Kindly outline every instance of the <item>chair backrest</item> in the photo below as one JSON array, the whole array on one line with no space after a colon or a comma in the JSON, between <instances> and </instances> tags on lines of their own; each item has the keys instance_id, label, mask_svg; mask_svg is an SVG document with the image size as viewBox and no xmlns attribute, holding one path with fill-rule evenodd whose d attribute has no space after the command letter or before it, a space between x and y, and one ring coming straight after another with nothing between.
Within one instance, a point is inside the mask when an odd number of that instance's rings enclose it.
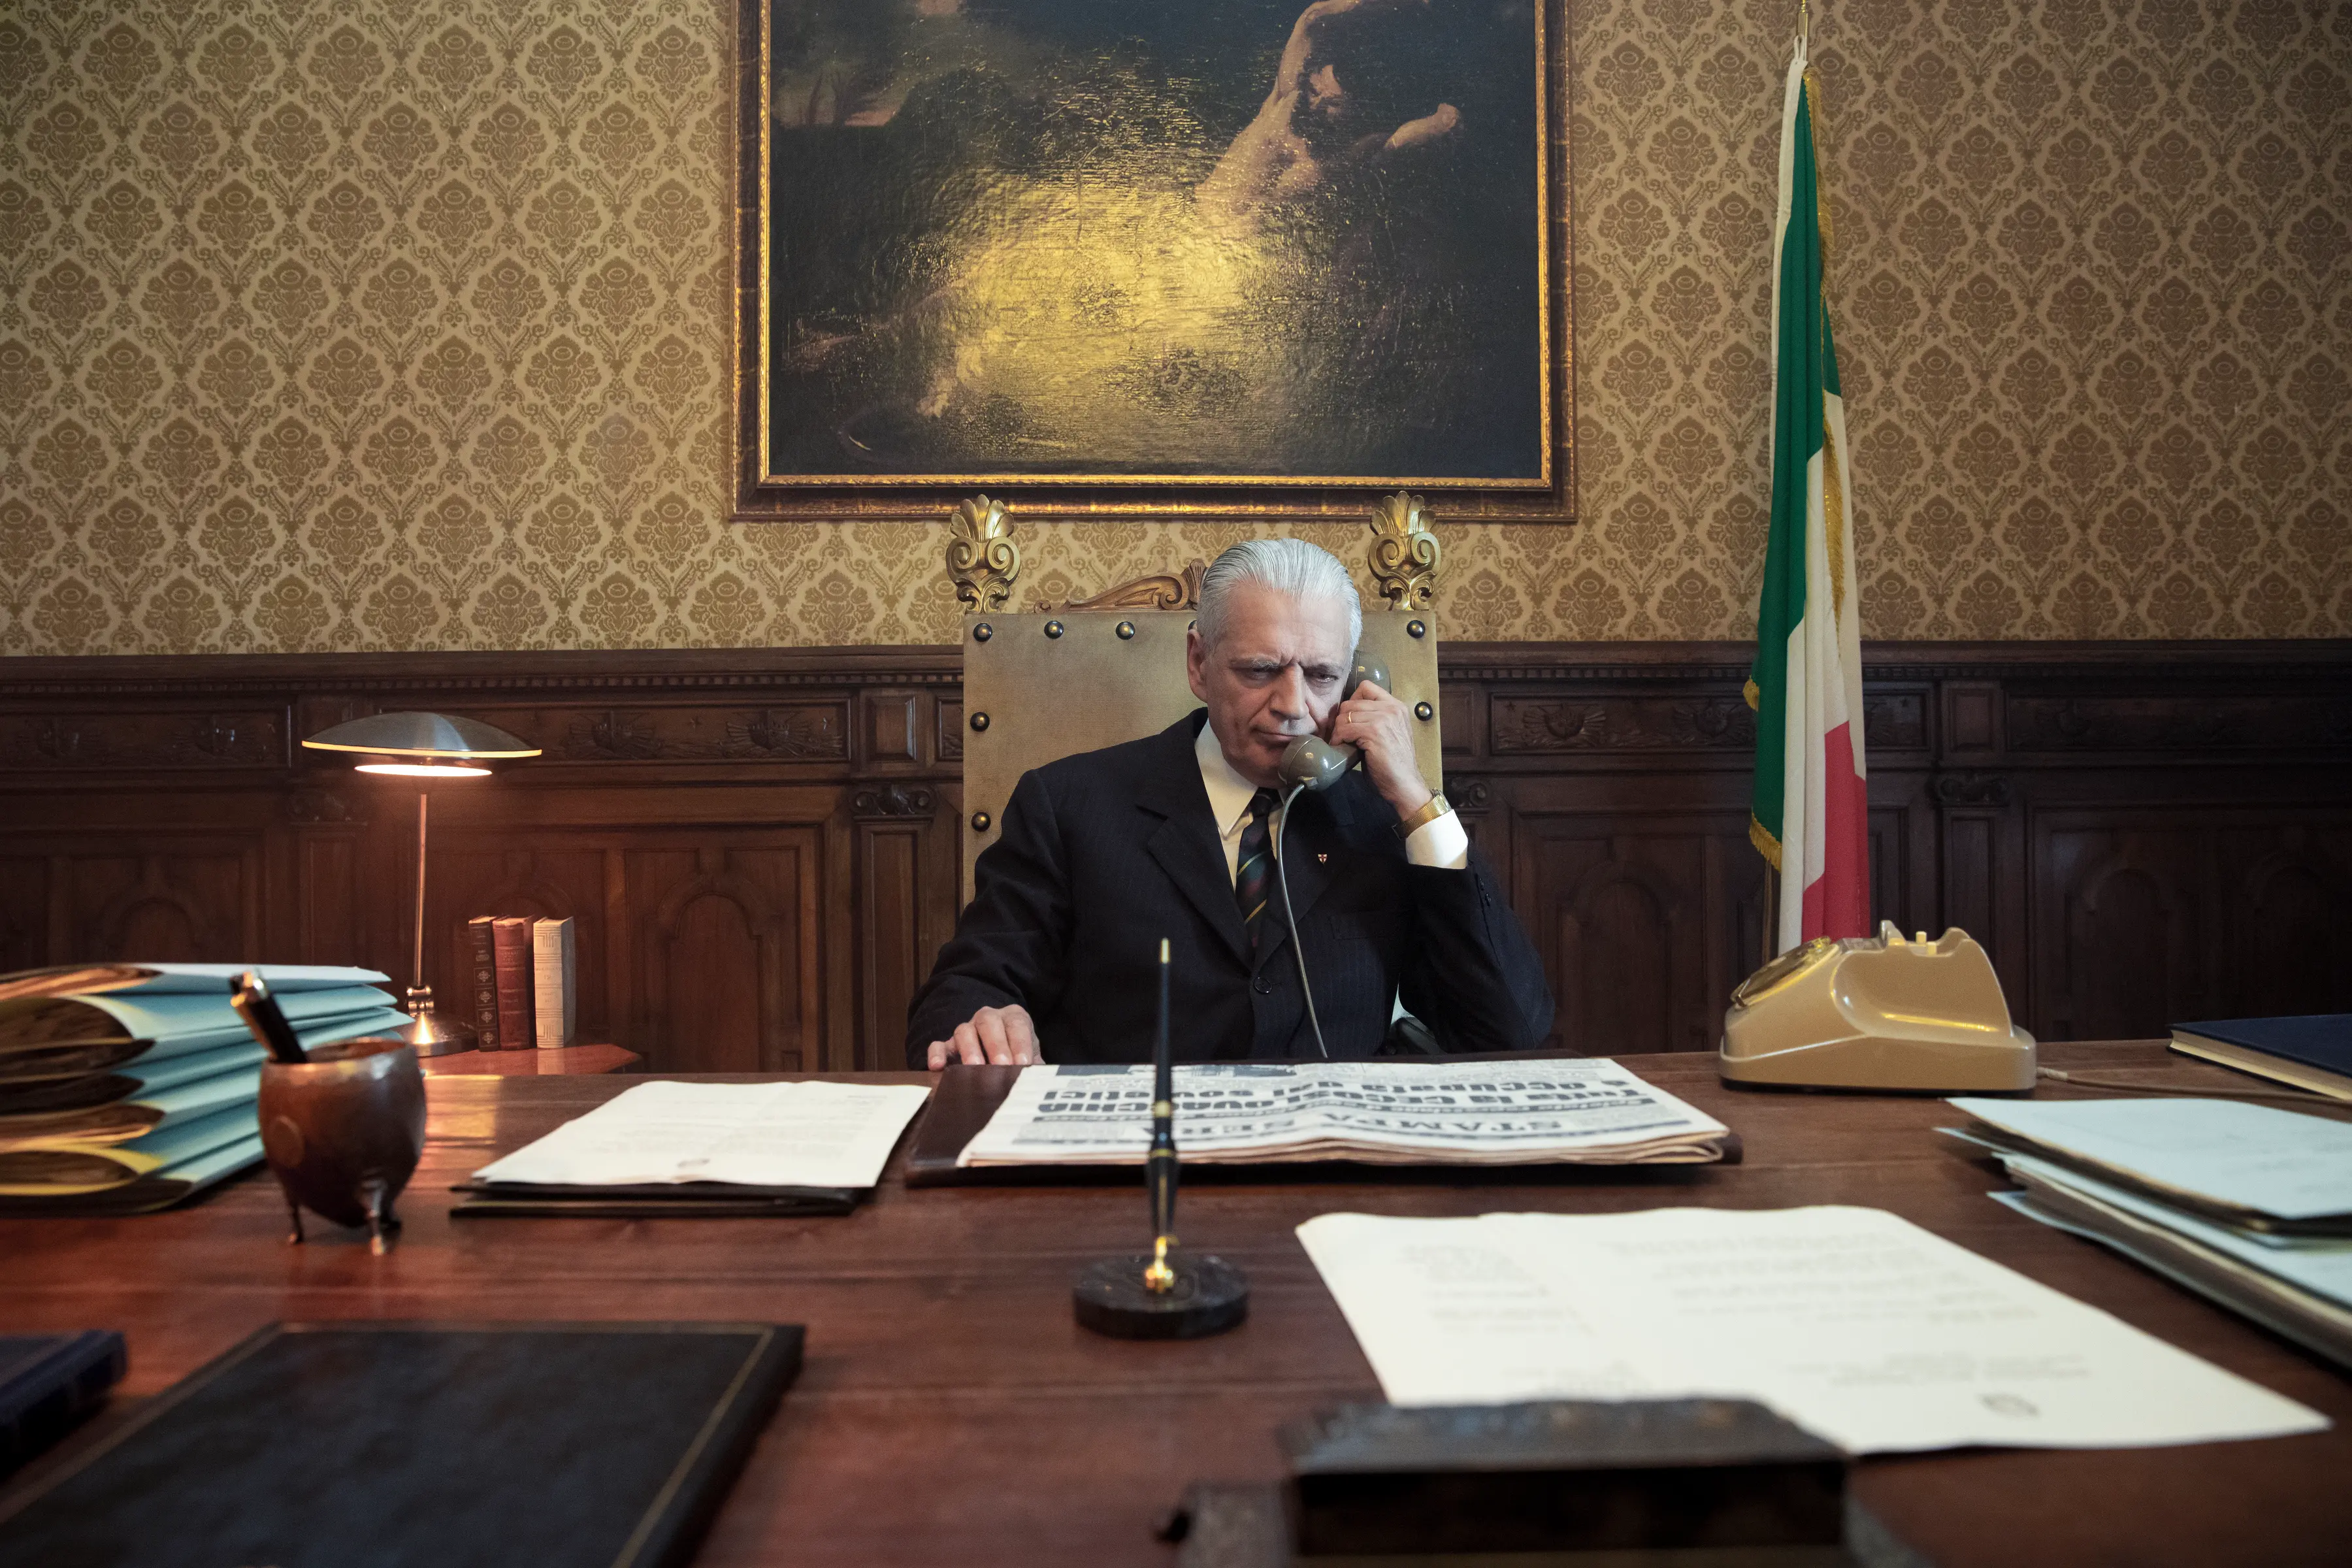
<instances>
[{"instance_id":1,"label":"chair backrest","mask_svg":"<svg viewBox=\"0 0 2352 1568\"><path fill-rule=\"evenodd\" d=\"M973 614L964 622L963 898L971 900L975 858L997 837L1005 804L1022 773L1055 760L1157 733L1199 706L1185 678L1184 646L1194 612L1179 609ZM1366 614L1361 645L1389 666L1398 696L1416 713L1416 752L1423 775L1433 788L1443 788L1434 619L1425 611L1393 612L1372 607Z\"/></svg>"}]
</instances>

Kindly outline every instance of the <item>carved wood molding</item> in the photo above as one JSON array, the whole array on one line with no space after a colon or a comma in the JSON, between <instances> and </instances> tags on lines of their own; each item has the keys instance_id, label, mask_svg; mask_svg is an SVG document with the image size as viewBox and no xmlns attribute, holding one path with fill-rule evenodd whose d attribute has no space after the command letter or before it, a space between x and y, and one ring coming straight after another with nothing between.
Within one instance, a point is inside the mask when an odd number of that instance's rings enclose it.
<instances>
[{"instance_id":1,"label":"carved wood molding","mask_svg":"<svg viewBox=\"0 0 2352 1568\"><path fill-rule=\"evenodd\" d=\"M1132 610L1198 610L1201 587L1207 565L1197 560L1174 574L1162 574L1143 575L1115 585L1091 596L1054 602L1040 598L1031 606L1034 613L1053 613Z\"/></svg>"}]
</instances>

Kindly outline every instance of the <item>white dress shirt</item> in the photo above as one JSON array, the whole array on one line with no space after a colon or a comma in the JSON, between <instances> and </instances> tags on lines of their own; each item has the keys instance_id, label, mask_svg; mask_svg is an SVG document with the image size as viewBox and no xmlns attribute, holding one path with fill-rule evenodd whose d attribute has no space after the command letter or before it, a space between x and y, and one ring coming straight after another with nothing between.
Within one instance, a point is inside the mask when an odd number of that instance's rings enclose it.
<instances>
[{"instance_id":1,"label":"white dress shirt","mask_svg":"<svg viewBox=\"0 0 2352 1568\"><path fill-rule=\"evenodd\" d=\"M1218 828L1229 879L1237 879L1241 837L1248 823L1250 803L1258 787L1239 773L1225 756L1211 725L1203 721L1194 747L1214 823ZM1469 845L1466 831L1454 812L1447 811L1418 827L1404 841L1410 864L1458 870L1466 868Z\"/></svg>"}]
</instances>

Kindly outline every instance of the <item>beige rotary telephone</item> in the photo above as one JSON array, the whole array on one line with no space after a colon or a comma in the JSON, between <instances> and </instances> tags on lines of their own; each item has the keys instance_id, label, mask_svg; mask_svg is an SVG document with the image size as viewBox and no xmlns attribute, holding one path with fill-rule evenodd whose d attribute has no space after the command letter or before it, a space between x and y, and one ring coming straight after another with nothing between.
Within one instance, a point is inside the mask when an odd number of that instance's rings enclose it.
<instances>
[{"instance_id":1,"label":"beige rotary telephone","mask_svg":"<svg viewBox=\"0 0 2352 1568\"><path fill-rule=\"evenodd\" d=\"M2027 1090L2036 1082L2036 1047L2032 1035L2012 1025L1997 976L1982 946L1956 927L1931 943L1923 931L1909 941L1888 921L1875 938L1815 939L1772 960L1736 988L1725 1021L1718 1068L1727 1081L1782 1086L1937 1092Z\"/></svg>"}]
</instances>

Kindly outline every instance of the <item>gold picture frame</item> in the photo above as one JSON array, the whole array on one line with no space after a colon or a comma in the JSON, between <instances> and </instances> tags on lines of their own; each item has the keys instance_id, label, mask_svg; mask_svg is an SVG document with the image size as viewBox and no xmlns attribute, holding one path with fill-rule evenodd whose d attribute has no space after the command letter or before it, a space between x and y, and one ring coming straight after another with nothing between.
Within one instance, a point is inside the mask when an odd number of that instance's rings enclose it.
<instances>
[{"instance_id":1,"label":"gold picture frame","mask_svg":"<svg viewBox=\"0 0 2352 1568\"><path fill-rule=\"evenodd\" d=\"M936 517L979 490L998 498L1028 518L1212 516L1301 521L1358 521L1379 497L1406 489L1427 493L1453 521L1573 521L1576 510L1568 114L1569 60L1566 0L1526 0L1532 58L1534 157L1510 165L1533 171L1532 201L1515 183L1505 186L1515 208L1532 207L1535 233L1508 255L1532 257L1534 273L1497 293L1491 321L1525 319L1532 294L1532 387L1519 378L1530 363L1515 327L1482 341L1502 343L1516 370L1507 377L1469 354L1447 368L1449 386L1397 392L1412 376L1330 378L1368 398L1430 398L1411 420L1396 419L1398 451L1416 441L1448 454L1475 444L1495 425L1453 396L1512 398L1508 461L1468 459L1452 472L1354 472L1339 461L1318 461L1311 434L1240 471L1212 471L1196 463L1157 469L1146 451L1114 439L1061 442L1078 456L1054 458L1055 468L1020 462L925 464L919 442L908 442L904 458L886 441L866 447L862 430L835 416L850 400L833 388L855 378L834 370L807 371L811 354L832 353L842 341L911 342L931 327L908 310L879 329L865 323L834 335L811 330L812 266L789 272L779 288L780 248L811 256L830 237L780 247L777 233L780 212L791 222L816 204L793 200L812 148L872 147L879 139L855 133L900 109L857 98L850 67L831 78L808 67L816 55L801 28L789 42L784 76L796 107L806 100L809 120L778 126L779 16L799 26L808 13L831 9L803 0L739 0L737 301L734 314L736 397L734 514L738 521ZM1243 154L1244 142L1276 113L1272 95L1200 187L1204 192ZM1370 425L1351 419L1348 405L1325 403L1321 428L1352 435ZM905 397L879 402L901 426L921 428L923 419L905 410L930 406ZM1448 252L1433 244L1433 260L1416 257L1413 279L1440 278ZM960 10L959 0L900 0L929 18ZM1181 390L1215 413L1219 383ZM780 189L776 160L780 138L796 153ZM1401 126L1371 158L1405 144L1416 122ZM1302 16L1276 71L1286 68L1308 24ZM1464 440L1447 445L1444 420L1467 421ZM1441 147L1460 118L1429 135ZM1334 153L1325 166L1353 169ZM814 460L803 448L813 443L823 447ZM873 360L896 369L881 348ZM1361 0L1368 10L1381 8L1381 0ZM1531 414L1535 427L1531 440L1523 419ZM1402 362L1428 365L1427 353ZM1186 0L1171 0L1181 19ZM918 236L936 252L935 236ZM1333 81L1327 68L1316 82Z\"/></svg>"}]
</instances>

